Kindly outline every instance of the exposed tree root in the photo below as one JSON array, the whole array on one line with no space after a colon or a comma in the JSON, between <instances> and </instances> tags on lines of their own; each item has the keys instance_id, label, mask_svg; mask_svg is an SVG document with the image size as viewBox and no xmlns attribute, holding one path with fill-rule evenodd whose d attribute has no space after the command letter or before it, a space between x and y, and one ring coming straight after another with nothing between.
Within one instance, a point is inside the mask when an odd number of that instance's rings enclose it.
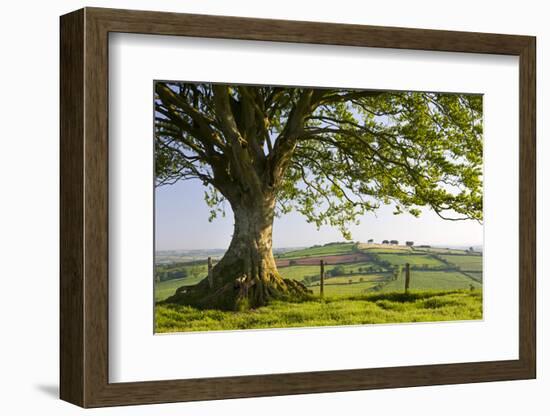
<instances>
[{"instance_id":1,"label":"exposed tree root","mask_svg":"<svg viewBox=\"0 0 550 416\"><path fill-rule=\"evenodd\" d=\"M276 274L272 274L263 279L257 278L251 279L243 274L233 279L225 283L216 288L211 288L206 278L195 286L184 286L177 289L174 295L166 299L163 303L173 303L187 305L203 309L244 310L256 308L267 305L272 300L302 300L311 296L311 291L300 282L290 279L285 279Z\"/></svg>"}]
</instances>

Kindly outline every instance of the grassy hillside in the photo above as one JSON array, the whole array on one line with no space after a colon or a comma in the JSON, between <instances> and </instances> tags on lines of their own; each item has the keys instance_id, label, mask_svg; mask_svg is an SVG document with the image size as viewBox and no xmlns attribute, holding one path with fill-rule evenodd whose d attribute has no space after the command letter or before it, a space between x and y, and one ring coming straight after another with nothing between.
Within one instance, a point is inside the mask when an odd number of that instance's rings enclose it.
<instances>
[{"instance_id":1,"label":"grassy hillside","mask_svg":"<svg viewBox=\"0 0 550 416\"><path fill-rule=\"evenodd\" d=\"M155 301L157 302L165 299L174 294L177 288L188 285L188 279L185 278L181 279L175 279L162 282L155 284L155 288L154 292L155 296Z\"/></svg>"},{"instance_id":2,"label":"grassy hillside","mask_svg":"<svg viewBox=\"0 0 550 416\"><path fill-rule=\"evenodd\" d=\"M445 290L466 289L471 285L475 288L481 288L481 284L466 276L461 273L457 272L427 271L411 271L410 290ZM382 292L391 292L404 290L405 284L405 273L402 273L400 277L396 280L391 281L383 285L378 289Z\"/></svg>"},{"instance_id":3,"label":"grassy hillside","mask_svg":"<svg viewBox=\"0 0 550 416\"><path fill-rule=\"evenodd\" d=\"M277 328L352 325L385 323L470 320L482 318L482 298L481 291L476 291L421 291L407 294L399 293L388 293L353 296L346 298L327 298L323 300L318 299L300 302L273 302L271 305L247 312L226 312L215 310L198 310L188 306L170 305L156 305L156 332L169 332Z\"/></svg>"},{"instance_id":4,"label":"grassy hillside","mask_svg":"<svg viewBox=\"0 0 550 416\"><path fill-rule=\"evenodd\" d=\"M409 253L413 251L410 247L388 246L378 246L374 247L371 247L367 248L363 247L359 249L363 252L374 253L385 253L390 254L401 253L405 253L403 254Z\"/></svg>"},{"instance_id":5,"label":"grassy hillside","mask_svg":"<svg viewBox=\"0 0 550 416\"><path fill-rule=\"evenodd\" d=\"M385 293L404 290L404 271L397 280L393 279L393 272L408 263L412 266L411 275L411 289L422 290L450 290L480 288L482 280L482 255L468 255L462 250L432 249L413 249L409 247L371 244L359 244L360 252L365 253L358 262L325 265L325 296L352 296L375 292ZM187 277L163 281L155 285L155 300L162 300L173 294L178 287L186 285L194 285L206 276L207 272L205 262L196 261L192 263L182 263L162 266L158 269L165 273L183 272ZM357 245L353 243L334 243L321 246L314 246L281 254L280 258L291 259L299 259L350 254L356 252ZM319 281L320 269L319 265L292 265L279 267L279 271L283 277L301 281L315 294L319 294Z\"/></svg>"},{"instance_id":6,"label":"grassy hillside","mask_svg":"<svg viewBox=\"0 0 550 416\"><path fill-rule=\"evenodd\" d=\"M412 266L442 267L445 264L430 255L418 254L389 254L383 253L385 254L376 254L382 261L386 261L394 265L404 265L408 263Z\"/></svg>"},{"instance_id":7,"label":"grassy hillside","mask_svg":"<svg viewBox=\"0 0 550 416\"><path fill-rule=\"evenodd\" d=\"M332 280L325 282L324 291L324 295L327 297L332 297L337 298L353 296L359 296L367 294L378 284L377 280L378 276L365 276L363 283L358 279L360 278L353 279L351 284L349 283L347 278L335 278L336 282L332 281ZM309 288L315 296L318 296L320 292L320 286L318 285L310 286Z\"/></svg>"},{"instance_id":8,"label":"grassy hillside","mask_svg":"<svg viewBox=\"0 0 550 416\"><path fill-rule=\"evenodd\" d=\"M441 254L465 254L466 252L465 250L457 249L442 248L434 247L427 248L421 247L415 247L414 250L417 251L422 251Z\"/></svg>"},{"instance_id":9,"label":"grassy hillside","mask_svg":"<svg viewBox=\"0 0 550 416\"><path fill-rule=\"evenodd\" d=\"M283 277L296 280L301 281L307 276L314 275L319 275L320 271L320 266L296 265L298 266L293 266L283 267L279 268L279 272ZM324 268L327 272L333 269L336 266L328 265Z\"/></svg>"},{"instance_id":10,"label":"grassy hillside","mask_svg":"<svg viewBox=\"0 0 550 416\"><path fill-rule=\"evenodd\" d=\"M313 266L305 265L294 265L296 266L279 267L279 272L283 277L301 281L303 280L305 276L319 275L320 271L320 267L317 265ZM338 265L346 274L356 273L361 274L368 272L374 272L379 271L379 267L373 263L361 262ZM325 265L325 273L329 274L337 265ZM331 277L327 277L327 279Z\"/></svg>"},{"instance_id":11,"label":"grassy hillside","mask_svg":"<svg viewBox=\"0 0 550 416\"><path fill-rule=\"evenodd\" d=\"M462 270L481 272L483 260L482 256L476 255L441 255L439 256L448 262L457 266Z\"/></svg>"},{"instance_id":12,"label":"grassy hillside","mask_svg":"<svg viewBox=\"0 0 550 416\"><path fill-rule=\"evenodd\" d=\"M196 284L206 277L207 273L207 265L202 266L191 266L194 268L192 272L186 272L186 277L166 280L159 282L155 282L154 287L155 297L155 301L160 301L174 294L177 288L184 286L191 286ZM187 266L179 266L172 270L187 270Z\"/></svg>"},{"instance_id":13,"label":"grassy hillside","mask_svg":"<svg viewBox=\"0 0 550 416\"><path fill-rule=\"evenodd\" d=\"M482 272L467 272L468 275L479 282L482 282L483 278L483 276Z\"/></svg>"},{"instance_id":14,"label":"grassy hillside","mask_svg":"<svg viewBox=\"0 0 550 416\"><path fill-rule=\"evenodd\" d=\"M332 255L348 254L352 252L355 243L339 243L335 244L329 244L322 246L316 246L304 249L293 251L291 251L278 255L277 258L286 259L292 259L317 256Z\"/></svg>"}]
</instances>

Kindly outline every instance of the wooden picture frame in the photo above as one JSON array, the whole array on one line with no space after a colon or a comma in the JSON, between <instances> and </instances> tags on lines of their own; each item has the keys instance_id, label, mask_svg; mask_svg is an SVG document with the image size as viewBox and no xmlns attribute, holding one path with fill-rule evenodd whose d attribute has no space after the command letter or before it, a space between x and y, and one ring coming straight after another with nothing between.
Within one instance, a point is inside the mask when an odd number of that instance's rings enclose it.
<instances>
[{"instance_id":1,"label":"wooden picture frame","mask_svg":"<svg viewBox=\"0 0 550 416\"><path fill-rule=\"evenodd\" d=\"M61 16L61 157L60 330L60 395L62 399L83 407L92 407L345 391L370 389L527 379L536 377L536 289L536 154L535 37L523 36L412 29L199 15L92 8L86 8ZM111 32L286 42L508 55L518 56L520 69L519 92L519 155L520 167L519 196L519 360L514 360L312 372L109 384L108 370L108 36Z\"/></svg>"}]
</instances>

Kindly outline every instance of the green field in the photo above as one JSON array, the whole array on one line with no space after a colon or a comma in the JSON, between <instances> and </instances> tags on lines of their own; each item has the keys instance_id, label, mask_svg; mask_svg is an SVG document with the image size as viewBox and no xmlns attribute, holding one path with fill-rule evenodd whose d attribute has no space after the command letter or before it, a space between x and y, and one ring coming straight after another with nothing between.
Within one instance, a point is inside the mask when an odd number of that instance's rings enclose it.
<instances>
[{"instance_id":1,"label":"green field","mask_svg":"<svg viewBox=\"0 0 550 416\"><path fill-rule=\"evenodd\" d=\"M306 257L310 257L330 255L334 255L347 254L351 253L356 243L343 243L341 244L332 244L323 246L319 246L293 251L288 252L278 255L277 258L284 259L294 259Z\"/></svg>"},{"instance_id":2,"label":"green field","mask_svg":"<svg viewBox=\"0 0 550 416\"><path fill-rule=\"evenodd\" d=\"M199 310L188 306L174 305L156 305L155 333L173 332L273 328L306 327L411 322L450 321L482 319L482 295L480 290L470 291L429 291L404 293L388 293L353 296L346 298L330 297L299 302L280 302L276 301L269 305L252 311L242 312L228 312L216 310Z\"/></svg>"},{"instance_id":3,"label":"green field","mask_svg":"<svg viewBox=\"0 0 550 416\"><path fill-rule=\"evenodd\" d=\"M482 280L482 255L467 255L460 251L461 255L440 254L441 251L452 251L443 249L423 249L426 254L404 247L392 249L390 245L389 248L375 248L361 249L366 253L373 253L372 260L337 265L331 264L325 266L325 295L341 296L360 295L371 292L388 292L404 290L404 270L396 281L392 279L393 271L407 263L414 267L427 267L435 270L411 270L411 289L422 290L448 290L480 288ZM167 280L155 284L155 300L162 300L173 294L178 287L196 284L207 275L206 264L194 263L187 264L164 265L161 270L185 270L187 277L181 279ZM319 294L319 265L295 265L278 268L283 277L304 282L314 294ZM326 255L348 254L354 251L355 243L331 244L288 252L280 257L295 259ZM436 256L446 261L451 265L467 272L466 274L456 270L436 270L446 266ZM339 271L337 277L331 274L337 266ZM349 284L350 279L353 283Z\"/></svg>"},{"instance_id":4,"label":"green field","mask_svg":"<svg viewBox=\"0 0 550 416\"><path fill-rule=\"evenodd\" d=\"M155 284L155 288L154 292L155 296L155 301L157 302L165 299L170 296L174 294L177 288L188 285L188 279L183 278L181 279L175 279L162 282Z\"/></svg>"},{"instance_id":5,"label":"green field","mask_svg":"<svg viewBox=\"0 0 550 416\"><path fill-rule=\"evenodd\" d=\"M404 278L405 273L403 272L397 280L390 280L391 273L357 274L325 278L325 295L360 295L366 292L377 291L384 292L403 291L405 283ZM481 275L475 280L459 272L435 271L422 271L412 270L410 288L417 290L426 290L430 289L441 290L469 289L471 284L474 288L481 288ZM178 287L198 283L185 279L176 279L155 284L155 300L160 301L172 295ZM318 273L319 268L315 266L293 266L280 269L283 276L297 280L301 280L305 276ZM315 294L319 294L319 283L318 281L307 287ZM286 273L287 269L291 269L292 273ZM473 277L477 277L475 273L470 273ZM364 282L359 282L362 277ZM350 279L353 283L349 284Z\"/></svg>"},{"instance_id":6,"label":"green field","mask_svg":"<svg viewBox=\"0 0 550 416\"><path fill-rule=\"evenodd\" d=\"M481 272L467 272L466 274L476 280L481 283L483 280L483 273Z\"/></svg>"},{"instance_id":7,"label":"green field","mask_svg":"<svg viewBox=\"0 0 550 416\"><path fill-rule=\"evenodd\" d=\"M279 273L285 278L293 279L295 280L302 281L306 276L319 275L320 271L320 267L316 265L317 266L301 265L295 265L297 266L279 267ZM327 272L333 269L335 267L332 265L328 265L324 267Z\"/></svg>"},{"instance_id":8,"label":"green field","mask_svg":"<svg viewBox=\"0 0 550 416\"><path fill-rule=\"evenodd\" d=\"M482 256L474 255L441 255L439 256L448 262L457 266L462 270L469 271L481 272L483 264Z\"/></svg>"},{"instance_id":9,"label":"green field","mask_svg":"<svg viewBox=\"0 0 550 416\"><path fill-rule=\"evenodd\" d=\"M382 247L366 248L361 248L361 251L367 253L385 253L390 254L401 253L405 253L412 252L412 248L408 247L397 248L390 246L386 247Z\"/></svg>"},{"instance_id":10,"label":"green field","mask_svg":"<svg viewBox=\"0 0 550 416\"><path fill-rule=\"evenodd\" d=\"M207 274L207 263L205 259L200 261L180 262L164 264L155 264L155 277L162 281L185 278L194 283L188 283L190 284L194 284L203 279Z\"/></svg>"},{"instance_id":11,"label":"green field","mask_svg":"<svg viewBox=\"0 0 550 416\"><path fill-rule=\"evenodd\" d=\"M378 284L376 281L370 280L366 280L363 282L354 281L351 285L347 281L338 283L327 281L324 286L324 295L328 297L337 297L360 296L368 293ZM320 292L320 285L315 285L308 287L316 297Z\"/></svg>"},{"instance_id":12,"label":"green field","mask_svg":"<svg viewBox=\"0 0 550 416\"><path fill-rule=\"evenodd\" d=\"M464 254L467 252L464 250L457 249L441 248L432 247L430 248L416 247L415 246L414 251L420 251L433 253L440 254Z\"/></svg>"},{"instance_id":13,"label":"green field","mask_svg":"<svg viewBox=\"0 0 550 416\"><path fill-rule=\"evenodd\" d=\"M359 262L355 263L347 263L338 265L343 269L345 273L361 273L369 271L378 271L381 267L373 262ZM335 267L334 265L330 266L325 266L331 268L327 270L329 270Z\"/></svg>"},{"instance_id":14,"label":"green field","mask_svg":"<svg viewBox=\"0 0 550 416\"><path fill-rule=\"evenodd\" d=\"M471 284L475 288L481 288L481 284L458 272L432 271L411 271L410 286L409 286L411 290L425 290L429 289L438 290L452 290L469 288ZM403 290L405 285L405 273L402 273L400 277L396 280L391 281L380 287L380 291L385 292L390 292Z\"/></svg>"},{"instance_id":15,"label":"green field","mask_svg":"<svg viewBox=\"0 0 550 416\"><path fill-rule=\"evenodd\" d=\"M334 277L326 277L325 282L325 294L330 295L337 295L364 294L366 290L372 289L382 281L389 279L390 273L375 273L371 274L357 274ZM161 301L174 294L177 288L181 286L186 286L197 283L184 278L185 279L176 279L162 282L155 284L155 301ZM300 281L306 276L319 274L319 266L291 266L280 269L280 273L286 278L294 279ZM319 294L319 284L318 281L307 287L315 294ZM334 267L335 266L327 266L327 271ZM349 280L352 280L353 284L349 285ZM363 278L363 282L359 281Z\"/></svg>"},{"instance_id":16,"label":"green field","mask_svg":"<svg viewBox=\"0 0 550 416\"><path fill-rule=\"evenodd\" d=\"M435 258L430 255L416 254L376 254L382 261L386 261L394 265L400 265L402 266L408 263L412 266L421 266L425 265L428 267L437 267L444 266L444 263Z\"/></svg>"},{"instance_id":17,"label":"green field","mask_svg":"<svg viewBox=\"0 0 550 416\"><path fill-rule=\"evenodd\" d=\"M374 282L378 282L383 281L389 278L390 274L388 273L374 273L370 274L356 274L345 276L330 277L325 279L325 285L336 284L350 284L350 280L353 283L368 282L366 281Z\"/></svg>"},{"instance_id":18,"label":"green field","mask_svg":"<svg viewBox=\"0 0 550 416\"><path fill-rule=\"evenodd\" d=\"M318 265L293 265L295 266L279 267L279 272L283 277L301 281L307 276L318 276L320 272L320 269ZM358 263L343 264L339 265L346 274L351 273L361 273L369 271L372 269L376 269L380 268L372 263L362 262L356 262ZM337 265L325 265L325 272L328 273L334 269Z\"/></svg>"},{"instance_id":19,"label":"green field","mask_svg":"<svg viewBox=\"0 0 550 416\"><path fill-rule=\"evenodd\" d=\"M356 263L329 264L325 266L324 298L320 299L320 267L316 265L293 265L279 268L279 272L283 277L303 282L311 292L312 298L306 301L290 302L275 301L267 306L246 312L228 312L216 310L199 310L188 306L157 304L155 309L157 332L168 332L314 326L480 319L481 315L482 255L468 255L462 250L428 249L420 250L394 246L386 248L373 247L360 249L365 253L373 255ZM167 264L158 268L164 279L170 273L184 273L187 277L160 281L155 283L155 301L161 301L172 295L178 287L196 284L207 275L207 269L204 260L195 262ZM294 259L354 253L357 247L355 243L319 246L283 253L279 258ZM405 295L405 273L403 265L410 263L410 291Z\"/></svg>"}]
</instances>

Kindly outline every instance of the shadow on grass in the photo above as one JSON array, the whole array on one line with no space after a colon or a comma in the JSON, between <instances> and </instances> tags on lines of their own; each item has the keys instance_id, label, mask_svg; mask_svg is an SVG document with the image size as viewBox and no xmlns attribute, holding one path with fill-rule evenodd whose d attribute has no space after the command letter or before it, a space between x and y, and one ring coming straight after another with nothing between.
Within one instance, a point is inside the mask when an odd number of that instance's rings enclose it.
<instances>
[{"instance_id":1,"label":"shadow on grass","mask_svg":"<svg viewBox=\"0 0 550 416\"><path fill-rule=\"evenodd\" d=\"M311 295L300 298L288 298L284 300L284 303L300 304L312 302L317 303L329 303L345 301L366 301L376 303L382 301L398 303L413 303L420 300L424 300L428 301L438 297L458 294L471 296L472 294L481 296L481 291L477 290L475 291L455 289L456 290L435 290L411 291L407 293L401 292L372 293L359 295L337 296L328 296L324 298L317 296ZM164 301L155 303L160 306L173 307L189 306L202 311L213 311L219 309L203 308L198 308L194 306L182 304L177 304ZM254 308L248 311L253 312ZM273 302L281 302L281 300ZM431 306L425 305L429 308Z\"/></svg>"},{"instance_id":2,"label":"shadow on grass","mask_svg":"<svg viewBox=\"0 0 550 416\"><path fill-rule=\"evenodd\" d=\"M401 292L391 292L375 294L371 294L360 296L352 296L348 298L351 300L365 300L375 302L379 300L385 300L402 303L413 302L430 298L460 293L470 293L462 290L453 290L451 291L424 291L416 292L412 291L407 293Z\"/></svg>"}]
</instances>

